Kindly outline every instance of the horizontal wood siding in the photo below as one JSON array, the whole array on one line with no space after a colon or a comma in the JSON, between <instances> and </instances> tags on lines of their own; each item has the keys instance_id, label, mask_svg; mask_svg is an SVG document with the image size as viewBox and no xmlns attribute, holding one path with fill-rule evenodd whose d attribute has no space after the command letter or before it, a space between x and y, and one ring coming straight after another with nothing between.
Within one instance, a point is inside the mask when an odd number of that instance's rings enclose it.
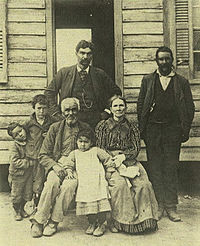
<instances>
[{"instance_id":1,"label":"horizontal wood siding","mask_svg":"<svg viewBox=\"0 0 200 246\"><path fill-rule=\"evenodd\" d=\"M8 53L8 83L0 86L0 108L1 106L0 115L0 164L8 164L8 149L11 139L8 135L6 128L11 121L16 121L23 122L28 119L33 110L31 106L31 101L34 96L38 94L43 93L44 89L47 84L47 50L46 45L47 41L46 36L46 0L8 0L7 20L8 22L7 29L8 37L7 35Z\"/></svg>"},{"instance_id":2,"label":"horizontal wood siding","mask_svg":"<svg viewBox=\"0 0 200 246\"><path fill-rule=\"evenodd\" d=\"M138 1L122 0L122 14L123 18L122 22L123 30L123 48L124 70L124 95L126 98L128 103L127 116L129 119L137 122L137 116L136 107L142 78L146 74L153 72L157 66L155 60L155 53L158 47L164 45L163 28L163 0L142 0ZM191 88L195 105L195 115L190 134L190 138L188 142L184 143L182 148L180 160L200 161L200 143L199 139L200 135L200 81L196 80L191 82ZM146 156L144 143L142 141L142 149L138 158L140 160L146 160Z\"/></svg>"}]
</instances>

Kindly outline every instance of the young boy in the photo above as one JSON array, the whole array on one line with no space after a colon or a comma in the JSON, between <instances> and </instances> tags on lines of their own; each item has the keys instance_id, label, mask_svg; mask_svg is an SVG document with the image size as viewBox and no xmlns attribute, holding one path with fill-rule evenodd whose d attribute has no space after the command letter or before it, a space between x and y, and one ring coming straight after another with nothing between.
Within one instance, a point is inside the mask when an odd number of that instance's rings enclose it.
<instances>
[{"instance_id":1,"label":"young boy","mask_svg":"<svg viewBox=\"0 0 200 246\"><path fill-rule=\"evenodd\" d=\"M24 209L26 202L32 200L32 172L33 166L32 168L33 163L26 155L25 149L26 147L26 141L27 135L25 130L23 126L16 122L13 122L9 124L7 131L9 135L13 138L14 141L10 147L10 158L9 175L8 180L11 187L11 197L15 214L15 220L18 221L22 220L22 217L26 217L28 216Z\"/></svg>"},{"instance_id":2,"label":"young boy","mask_svg":"<svg viewBox=\"0 0 200 246\"><path fill-rule=\"evenodd\" d=\"M45 174L44 169L40 164L38 158L39 153L44 139L50 126L55 120L48 115L48 101L45 95L41 94L39 94L34 97L32 101L32 105L34 112L30 117L30 121L29 119L25 124L26 127L28 132L27 139L26 151L26 155L33 160L34 164L33 171L33 184L34 202L36 207L37 207L39 200L40 195L42 191L44 182L45 180Z\"/></svg>"}]
</instances>

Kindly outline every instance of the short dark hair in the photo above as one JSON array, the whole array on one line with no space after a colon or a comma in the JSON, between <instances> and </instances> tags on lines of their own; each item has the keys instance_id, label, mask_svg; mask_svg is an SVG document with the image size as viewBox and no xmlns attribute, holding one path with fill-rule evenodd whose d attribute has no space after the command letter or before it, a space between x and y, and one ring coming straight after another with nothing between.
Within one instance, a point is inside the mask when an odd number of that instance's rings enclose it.
<instances>
[{"instance_id":1,"label":"short dark hair","mask_svg":"<svg viewBox=\"0 0 200 246\"><path fill-rule=\"evenodd\" d=\"M156 59L158 59L158 53L161 52L166 52L170 53L170 54L172 58L173 61L174 59L173 54L171 49L169 47L165 46L162 46L158 48L156 52Z\"/></svg>"},{"instance_id":2,"label":"short dark hair","mask_svg":"<svg viewBox=\"0 0 200 246\"><path fill-rule=\"evenodd\" d=\"M49 105L48 101L45 95L43 94L39 94L35 96L34 96L32 100L32 106L34 110L35 108L35 106L38 102L40 104L49 106Z\"/></svg>"},{"instance_id":3,"label":"short dark hair","mask_svg":"<svg viewBox=\"0 0 200 246\"><path fill-rule=\"evenodd\" d=\"M84 130L80 130L77 135L76 140L77 140L81 137L85 137L91 141L93 145L95 142L95 136L93 131L89 129L82 129Z\"/></svg>"},{"instance_id":4,"label":"short dark hair","mask_svg":"<svg viewBox=\"0 0 200 246\"><path fill-rule=\"evenodd\" d=\"M14 121L10 123L7 128L7 132L9 136L13 137L13 134L12 133L14 129L18 126L24 128L22 129L26 129L22 126L24 125L22 125L18 122L14 122Z\"/></svg>"},{"instance_id":5,"label":"short dark hair","mask_svg":"<svg viewBox=\"0 0 200 246\"><path fill-rule=\"evenodd\" d=\"M127 108L127 103L125 98L119 95L115 95L113 96L108 100L108 104L109 108L113 106L112 105L113 101L117 99L121 99L124 103Z\"/></svg>"},{"instance_id":6,"label":"short dark hair","mask_svg":"<svg viewBox=\"0 0 200 246\"><path fill-rule=\"evenodd\" d=\"M80 48L86 49L84 48L90 48L93 54L94 48L94 44L92 42L84 40L82 40L77 44L76 48L76 52L78 52Z\"/></svg>"}]
</instances>

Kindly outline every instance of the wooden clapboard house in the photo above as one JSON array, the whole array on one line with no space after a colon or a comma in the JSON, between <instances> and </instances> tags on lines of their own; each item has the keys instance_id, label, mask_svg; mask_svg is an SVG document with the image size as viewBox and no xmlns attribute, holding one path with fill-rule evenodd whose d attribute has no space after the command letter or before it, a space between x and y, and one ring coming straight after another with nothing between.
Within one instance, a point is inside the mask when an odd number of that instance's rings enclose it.
<instances>
[{"instance_id":1,"label":"wooden clapboard house","mask_svg":"<svg viewBox=\"0 0 200 246\"><path fill-rule=\"evenodd\" d=\"M31 110L30 102L33 96L39 93L43 93L44 89L52 79L56 71L61 65L70 64L71 58L64 53L64 49L71 42L75 46L77 42L72 40L77 38L82 39L86 36L91 38L97 48L94 56L94 65L101 67L111 76L122 89L124 94L128 101L128 117L136 121L136 104L142 76L155 70L156 64L154 59L156 50L159 46L166 45L172 49L175 57L174 64L178 71L189 79L196 107L195 117L189 141L182 146L181 161L200 161L200 46L200 0L0 0L0 164L8 166L8 147L11 140L7 134L6 128L9 122L13 120L23 121L29 117ZM139 159L146 160L144 144ZM81 36L82 30L85 35Z\"/></svg>"}]
</instances>

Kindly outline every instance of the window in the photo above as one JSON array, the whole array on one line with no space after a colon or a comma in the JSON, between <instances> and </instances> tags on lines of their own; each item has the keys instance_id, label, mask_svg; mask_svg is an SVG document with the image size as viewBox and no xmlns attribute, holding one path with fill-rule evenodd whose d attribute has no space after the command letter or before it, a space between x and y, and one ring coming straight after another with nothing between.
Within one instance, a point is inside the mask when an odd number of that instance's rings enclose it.
<instances>
[{"instance_id":1,"label":"window","mask_svg":"<svg viewBox=\"0 0 200 246\"><path fill-rule=\"evenodd\" d=\"M7 49L6 32L6 5L7 1L5 0L0 0L0 83L6 83L7 81Z\"/></svg>"}]
</instances>

